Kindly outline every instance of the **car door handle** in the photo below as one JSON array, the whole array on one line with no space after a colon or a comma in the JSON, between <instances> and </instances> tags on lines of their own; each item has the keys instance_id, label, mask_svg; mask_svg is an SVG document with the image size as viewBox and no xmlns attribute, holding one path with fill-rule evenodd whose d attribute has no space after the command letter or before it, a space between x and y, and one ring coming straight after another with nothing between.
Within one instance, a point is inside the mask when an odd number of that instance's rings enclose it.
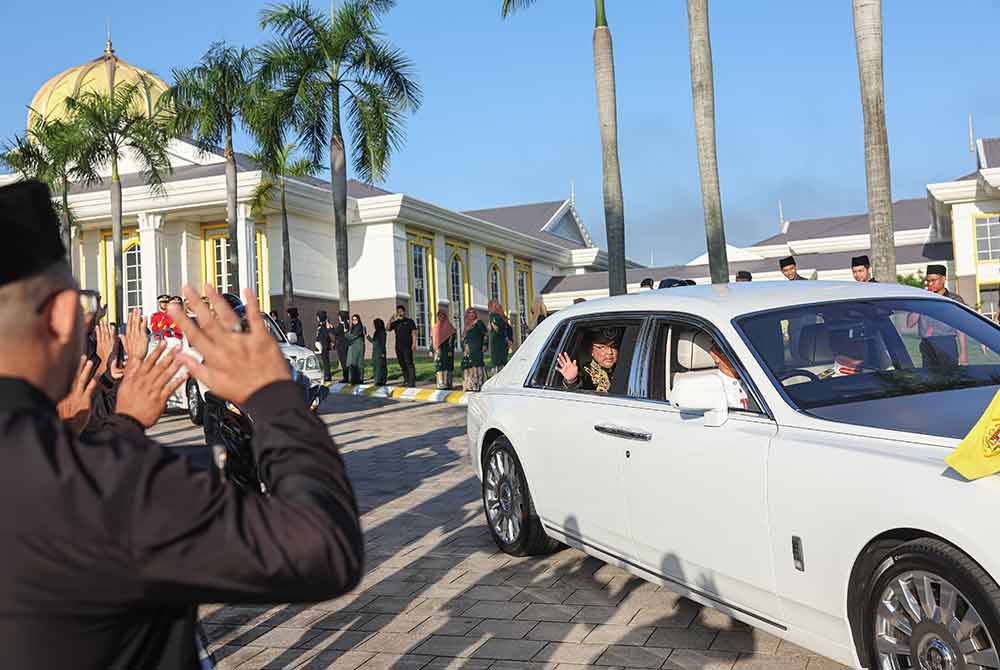
<instances>
[{"instance_id":1,"label":"car door handle","mask_svg":"<svg viewBox=\"0 0 1000 670\"><path fill-rule=\"evenodd\" d=\"M593 427L597 432L619 438L646 442L651 441L652 437L651 433L608 424L598 424Z\"/></svg>"}]
</instances>

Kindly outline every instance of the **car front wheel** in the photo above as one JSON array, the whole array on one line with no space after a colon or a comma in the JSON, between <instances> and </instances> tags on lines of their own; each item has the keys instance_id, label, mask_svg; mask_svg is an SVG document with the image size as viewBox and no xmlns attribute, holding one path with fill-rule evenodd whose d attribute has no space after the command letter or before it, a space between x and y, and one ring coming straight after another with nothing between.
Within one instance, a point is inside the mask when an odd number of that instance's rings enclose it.
<instances>
[{"instance_id":1,"label":"car front wheel","mask_svg":"<svg viewBox=\"0 0 1000 670\"><path fill-rule=\"evenodd\" d=\"M952 546L937 540L921 539L898 546L882 565L872 590L867 628L870 632L873 667L885 670L962 670L975 667L1000 668L997 642L1000 638L1000 588L978 564Z\"/></svg>"},{"instance_id":2,"label":"car front wheel","mask_svg":"<svg viewBox=\"0 0 1000 670\"><path fill-rule=\"evenodd\" d=\"M187 382L186 389L187 402L189 417L194 425L202 425L204 418L204 401L201 395L200 390L196 381L192 379Z\"/></svg>"},{"instance_id":3,"label":"car front wheel","mask_svg":"<svg viewBox=\"0 0 1000 670\"><path fill-rule=\"evenodd\" d=\"M522 467L509 441L504 437L499 437L489 447L484 460L483 499L487 522L495 542L503 552L516 556L540 555L550 553L558 547L558 543L547 536L535 511Z\"/></svg>"}]
</instances>

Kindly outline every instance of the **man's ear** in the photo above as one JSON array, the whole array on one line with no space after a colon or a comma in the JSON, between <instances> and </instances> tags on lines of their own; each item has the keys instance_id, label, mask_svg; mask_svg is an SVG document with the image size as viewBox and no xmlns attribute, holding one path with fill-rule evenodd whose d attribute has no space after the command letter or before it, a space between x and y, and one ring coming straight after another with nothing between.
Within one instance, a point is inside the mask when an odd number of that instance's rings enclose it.
<instances>
[{"instance_id":1,"label":"man's ear","mask_svg":"<svg viewBox=\"0 0 1000 670\"><path fill-rule=\"evenodd\" d=\"M82 317L82 311L77 291L69 288L57 294L52 300L47 313L48 319L47 327L51 335L59 344L67 344L73 341Z\"/></svg>"}]
</instances>

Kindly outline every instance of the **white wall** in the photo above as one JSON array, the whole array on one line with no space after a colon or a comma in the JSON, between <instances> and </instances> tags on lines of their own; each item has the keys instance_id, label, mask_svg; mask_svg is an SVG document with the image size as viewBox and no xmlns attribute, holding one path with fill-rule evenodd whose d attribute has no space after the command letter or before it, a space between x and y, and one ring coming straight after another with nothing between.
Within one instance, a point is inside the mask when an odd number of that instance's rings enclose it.
<instances>
[{"instance_id":1,"label":"white wall","mask_svg":"<svg viewBox=\"0 0 1000 670\"><path fill-rule=\"evenodd\" d=\"M312 296L337 299L336 263L332 225L289 214L289 231L292 260L293 280L296 293ZM272 291L275 285L273 282L274 272L278 272L278 287L280 287L281 262L271 265L272 277ZM280 233L275 244L273 238L269 238L269 244L280 250Z\"/></svg>"},{"instance_id":2,"label":"white wall","mask_svg":"<svg viewBox=\"0 0 1000 670\"><path fill-rule=\"evenodd\" d=\"M488 262L485 246L474 244L470 244L469 253L469 277L472 291L472 307L483 310L487 309L488 299L486 281Z\"/></svg>"},{"instance_id":3,"label":"white wall","mask_svg":"<svg viewBox=\"0 0 1000 670\"><path fill-rule=\"evenodd\" d=\"M348 228L350 267L349 274L351 301L389 298L396 299L398 270L396 262L395 226L392 222L367 225L355 225ZM404 260L401 271L406 271Z\"/></svg>"}]
</instances>

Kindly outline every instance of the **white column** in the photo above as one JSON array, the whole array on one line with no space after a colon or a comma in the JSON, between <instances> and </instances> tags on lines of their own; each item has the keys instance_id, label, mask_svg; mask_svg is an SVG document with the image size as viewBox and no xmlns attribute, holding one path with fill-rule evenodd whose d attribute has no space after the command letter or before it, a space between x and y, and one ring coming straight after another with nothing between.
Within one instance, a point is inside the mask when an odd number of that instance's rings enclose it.
<instances>
[{"instance_id":1,"label":"white column","mask_svg":"<svg viewBox=\"0 0 1000 670\"><path fill-rule=\"evenodd\" d=\"M488 301L488 261L485 248L477 244L470 244L469 253L469 278L472 288L472 306L482 310L486 309Z\"/></svg>"},{"instance_id":2,"label":"white column","mask_svg":"<svg viewBox=\"0 0 1000 670\"><path fill-rule=\"evenodd\" d=\"M255 222L248 204L239 204L237 212L237 246L239 257L238 279L241 290L240 298L242 299L242 289L249 288L256 290L257 282L257 269L254 255L256 237Z\"/></svg>"},{"instance_id":3,"label":"white column","mask_svg":"<svg viewBox=\"0 0 1000 670\"><path fill-rule=\"evenodd\" d=\"M507 290L507 310L511 325L514 331L514 341L515 347L518 346L523 338L520 327L519 307L518 305L516 285L516 272L512 254L507 254L505 263L506 267L505 271Z\"/></svg>"},{"instance_id":4,"label":"white column","mask_svg":"<svg viewBox=\"0 0 1000 670\"><path fill-rule=\"evenodd\" d=\"M163 256L163 228L164 218L162 214L146 212L139 212L138 217L138 225L142 279L142 306L144 314L151 315L157 310L157 296L166 292Z\"/></svg>"}]
</instances>

